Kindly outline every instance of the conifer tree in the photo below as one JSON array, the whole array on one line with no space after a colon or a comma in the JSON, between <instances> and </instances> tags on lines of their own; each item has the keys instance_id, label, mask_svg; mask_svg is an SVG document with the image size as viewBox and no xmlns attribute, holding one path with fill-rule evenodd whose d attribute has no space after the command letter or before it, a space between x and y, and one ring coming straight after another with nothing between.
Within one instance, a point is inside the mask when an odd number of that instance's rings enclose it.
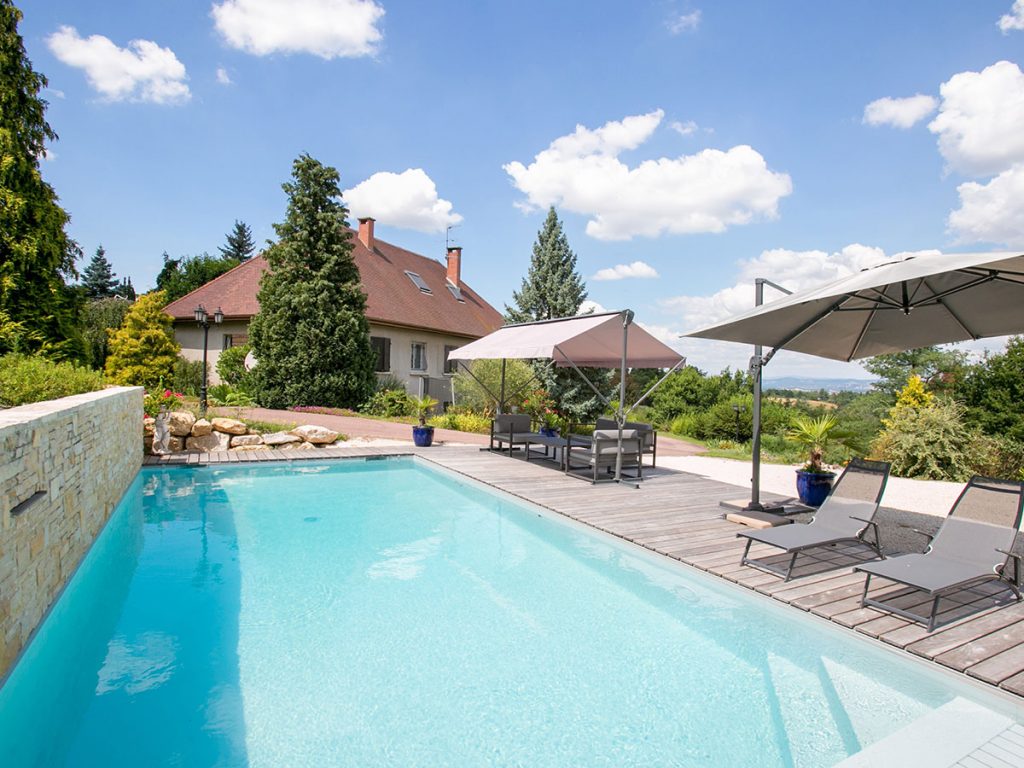
<instances>
[{"instance_id":1,"label":"conifer tree","mask_svg":"<svg viewBox=\"0 0 1024 768\"><path fill-rule=\"evenodd\" d=\"M577 258L570 248L555 209L551 206L544 224L533 247L533 253L527 277L523 279L520 290L513 293L515 307L505 306L508 321L518 323L574 316L588 295L582 279L576 270Z\"/></svg>"},{"instance_id":2,"label":"conifer tree","mask_svg":"<svg viewBox=\"0 0 1024 768\"><path fill-rule=\"evenodd\" d=\"M248 225L241 221L236 220L232 231L226 237L226 247L218 247L223 257L237 260L239 262L247 261L253 255L255 248L251 230Z\"/></svg>"},{"instance_id":3,"label":"conifer tree","mask_svg":"<svg viewBox=\"0 0 1024 768\"><path fill-rule=\"evenodd\" d=\"M130 302L134 302L137 296L130 277L122 278L122 281L114 291L114 295Z\"/></svg>"},{"instance_id":4,"label":"conifer tree","mask_svg":"<svg viewBox=\"0 0 1024 768\"><path fill-rule=\"evenodd\" d=\"M582 278L576 270L577 257L570 247L555 209L551 207L536 240L527 277L523 279L520 290L513 293L514 307L506 305L506 317L510 322L519 323L576 316L588 295ZM569 369L550 368L546 364L536 363L535 370L558 409L576 423L588 422L600 414L605 406L576 371ZM611 373L605 370L585 368L581 371L601 390L610 392Z\"/></svg>"},{"instance_id":5,"label":"conifer tree","mask_svg":"<svg viewBox=\"0 0 1024 768\"><path fill-rule=\"evenodd\" d=\"M250 324L250 340L257 363L254 373L257 400L264 406L276 408L298 405L353 407L365 401L374 386L374 355L369 343L369 327L365 315L366 299L354 260L346 209L340 199L339 173L304 153L293 164L292 181L282 185L289 199L284 223L274 225L279 241L264 252L271 269L263 275L258 296L261 309Z\"/></svg>"},{"instance_id":6,"label":"conifer tree","mask_svg":"<svg viewBox=\"0 0 1024 768\"><path fill-rule=\"evenodd\" d=\"M58 138L45 119L46 102L38 94L48 84L45 76L33 70L17 28L23 13L9 0L0 0L0 326L18 329L10 334L0 334L0 352L11 343L44 351L55 356L80 357L83 347L78 321L80 298L65 282L76 277L74 263L80 249L64 232L69 216L58 204L55 192L41 177L39 161L46 151L46 142Z\"/></svg>"},{"instance_id":7,"label":"conifer tree","mask_svg":"<svg viewBox=\"0 0 1024 768\"><path fill-rule=\"evenodd\" d=\"M154 291L143 296L132 305L119 329L110 333L109 351L104 368L108 381L117 384L142 386L150 388L170 379L180 348L173 335L173 319L162 310L168 301L162 291Z\"/></svg>"},{"instance_id":8,"label":"conifer tree","mask_svg":"<svg viewBox=\"0 0 1024 768\"><path fill-rule=\"evenodd\" d=\"M100 245L86 268L82 274L83 281L82 285L88 298L93 300L111 297L115 295L118 282L111 264L105 255L105 249Z\"/></svg>"}]
</instances>

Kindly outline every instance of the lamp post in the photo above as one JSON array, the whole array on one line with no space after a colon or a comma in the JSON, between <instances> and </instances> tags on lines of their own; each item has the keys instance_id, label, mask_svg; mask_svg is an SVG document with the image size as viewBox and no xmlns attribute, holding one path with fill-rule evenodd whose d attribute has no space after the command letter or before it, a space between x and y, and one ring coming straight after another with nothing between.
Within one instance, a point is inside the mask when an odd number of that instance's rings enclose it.
<instances>
[{"instance_id":1,"label":"lamp post","mask_svg":"<svg viewBox=\"0 0 1024 768\"><path fill-rule=\"evenodd\" d=\"M207 384L208 380L207 371L208 333L211 324L209 315L201 303L194 311L194 317L197 323L203 330L202 379L200 397L200 413L205 416L207 409ZM213 323L218 325L222 323L224 316L222 310L218 307L212 317Z\"/></svg>"}]
</instances>

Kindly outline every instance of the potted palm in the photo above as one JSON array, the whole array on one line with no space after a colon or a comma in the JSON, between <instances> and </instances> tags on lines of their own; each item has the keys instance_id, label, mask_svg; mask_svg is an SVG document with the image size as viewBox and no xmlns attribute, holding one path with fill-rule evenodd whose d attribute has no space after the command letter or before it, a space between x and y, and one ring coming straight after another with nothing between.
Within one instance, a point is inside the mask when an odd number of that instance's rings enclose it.
<instances>
[{"instance_id":1,"label":"potted palm","mask_svg":"<svg viewBox=\"0 0 1024 768\"><path fill-rule=\"evenodd\" d=\"M432 444L434 431L434 427L426 424L426 418L428 414L439 402L428 395L421 397L415 397L411 398L417 416L420 424L412 426L413 438L414 444L419 447L428 447Z\"/></svg>"},{"instance_id":2,"label":"potted palm","mask_svg":"<svg viewBox=\"0 0 1024 768\"><path fill-rule=\"evenodd\" d=\"M797 417L793 422L791 428L786 434L786 439L799 444L807 450L808 460L805 465L796 471L798 496L801 502L809 506L817 507L823 503L831 488L835 473L825 469L822 462L824 453L830 445L844 443L849 436L839 430L839 422L834 416L826 414L817 418L806 416Z\"/></svg>"}]
</instances>

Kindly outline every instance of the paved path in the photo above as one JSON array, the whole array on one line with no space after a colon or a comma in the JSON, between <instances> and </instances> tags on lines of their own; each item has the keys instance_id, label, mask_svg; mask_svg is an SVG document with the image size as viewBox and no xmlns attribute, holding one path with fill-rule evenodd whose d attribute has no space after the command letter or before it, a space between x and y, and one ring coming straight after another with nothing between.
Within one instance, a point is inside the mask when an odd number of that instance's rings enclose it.
<instances>
[{"instance_id":1,"label":"paved path","mask_svg":"<svg viewBox=\"0 0 1024 768\"><path fill-rule=\"evenodd\" d=\"M312 424L326 427L346 435L351 438L361 438L411 441L411 427L407 424L355 417L254 408L242 409L242 415L246 418L263 421L274 422ZM693 456L705 451L702 446L665 436L658 435L658 456ZM487 445L490 438L486 435L437 428L435 432L435 442L446 444L456 444ZM226 415L234 415L238 409L218 409Z\"/></svg>"}]
</instances>

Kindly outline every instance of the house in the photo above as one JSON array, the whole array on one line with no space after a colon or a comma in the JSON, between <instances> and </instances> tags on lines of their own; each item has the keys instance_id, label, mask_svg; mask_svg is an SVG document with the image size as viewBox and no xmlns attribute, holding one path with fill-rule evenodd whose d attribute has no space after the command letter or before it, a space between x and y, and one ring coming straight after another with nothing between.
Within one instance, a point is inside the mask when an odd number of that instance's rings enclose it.
<instances>
[{"instance_id":1,"label":"house","mask_svg":"<svg viewBox=\"0 0 1024 768\"><path fill-rule=\"evenodd\" d=\"M401 380L412 395L429 395L444 403L452 402L450 378L455 369L447 363L447 352L502 327L503 316L461 280L461 247L449 247L445 264L375 238L373 218L361 218L353 242L353 254L367 298L366 314L370 327L371 344L377 356L376 371L381 378L389 375ZM219 306L224 316L222 324L209 326L208 359L211 383L219 383L215 366L221 350L247 343L249 322L259 309L257 294L261 277L269 267L263 256L256 256L170 304L164 310L174 318L174 332L184 358L202 360L203 331L194 320L195 308L202 305L211 315Z\"/></svg>"}]
</instances>

